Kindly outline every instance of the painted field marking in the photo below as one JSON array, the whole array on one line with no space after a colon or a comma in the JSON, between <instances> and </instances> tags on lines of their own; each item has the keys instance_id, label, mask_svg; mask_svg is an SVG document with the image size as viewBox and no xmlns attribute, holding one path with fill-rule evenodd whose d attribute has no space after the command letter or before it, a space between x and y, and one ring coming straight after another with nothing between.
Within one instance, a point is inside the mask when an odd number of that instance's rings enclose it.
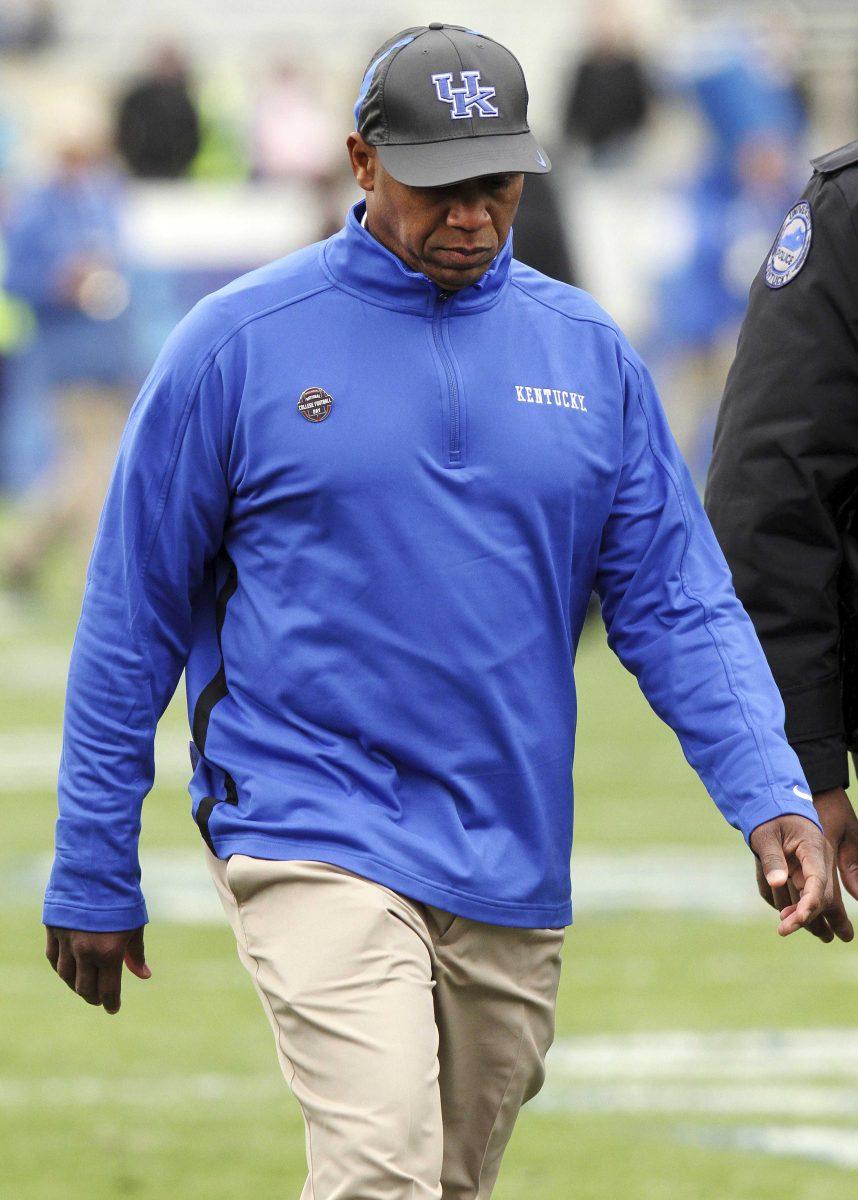
<instances>
[{"instance_id":1,"label":"painted field marking","mask_svg":"<svg viewBox=\"0 0 858 1200\"><path fill-rule=\"evenodd\" d=\"M703 1081L676 1083L662 1080L607 1084L594 1082L566 1084L555 1081L546 1085L530 1104L535 1110L560 1114L622 1114L650 1116L662 1114L722 1116L765 1115L791 1119L834 1118L858 1120L858 1095L854 1086L823 1086L802 1084L793 1088L788 1076L778 1085Z\"/></svg>"},{"instance_id":2,"label":"painted field marking","mask_svg":"<svg viewBox=\"0 0 858 1200\"><path fill-rule=\"evenodd\" d=\"M273 1067L270 1075L244 1076L228 1073L214 1073L151 1077L126 1077L115 1079L93 1076L59 1076L36 1079L24 1079L0 1076L0 1108L71 1108L100 1106L142 1107L150 1110L180 1108L197 1101L251 1104L259 1100L269 1100L287 1092L283 1081Z\"/></svg>"},{"instance_id":3,"label":"painted field marking","mask_svg":"<svg viewBox=\"0 0 858 1200\"><path fill-rule=\"evenodd\" d=\"M745 1127L721 1126L678 1131L679 1141L710 1147L756 1152L779 1157L800 1157L848 1170L858 1170L858 1131L848 1127L833 1125L790 1125L751 1126Z\"/></svg>"},{"instance_id":4,"label":"painted field marking","mask_svg":"<svg viewBox=\"0 0 858 1200\"><path fill-rule=\"evenodd\" d=\"M729 852L642 850L611 855L581 851L572 855L573 896L576 914L607 915L632 911L689 912L734 921L737 917L772 921L771 911L757 895L749 853L741 847ZM202 855L184 850L165 849L141 854L144 892L152 919L188 924L219 923L225 919ZM8 905L30 902L43 891L50 869L50 853L9 864L0 880L0 900Z\"/></svg>"},{"instance_id":5,"label":"painted field marking","mask_svg":"<svg viewBox=\"0 0 858 1200\"><path fill-rule=\"evenodd\" d=\"M58 727L41 727L10 728L0 731L0 789L8 789L20 793L51 792L55 789L61 748L61 735ZM191 775L188 746L189 736L180 731L164 728L155 738L156 784L180 785L184 790Z\"/></svg>"},{"instance_id":6,"label":"painted field marking","mask_svg":"<svg viewBox=\"0 0 858 1200\"><path fill-rule=\"evenodd\" d=\"M858 1080L858 1027L787 1030L770 1029L703 1032L691 1031L667 1031L561 1038L550 1048L546 1061L553 1078L569 1080L597 1079L601 1082L699 1078L740 1081L784 1077Z\"/></svg>"},{"instance_id":7,"label":"painted field marking","mask_svg":"<svg viewBox=\"0 0 858 1200\"><path fill-rule=\"evenodd\" d=\"M756 1115L853 1120L858 1119L858 1093L854 1086L858 1044L858 1028L777 1031L767 1029L703 1033L669 1031L611 1036L560 1038L548 1054L546 1085L527 1107L534 1111L587 1114L694 1114L736 1117ZM164 1078L75 1076L34 1079L0 1077L0 1104L7 1106L117 1103L161 1107L201 1098L231 1102L238 1098L274 1094L284 1086L273 1068L271 1074L251 1077L224 1073L191 1073ZM850 1157L858 1142L858 1125L848 1125L839 1131ZM729 1127L719 1127L718 1137L734 1135ZM752 1080L755 1071L767 1073L759 1083Z\"/></svg>"},{"instance_id":8,"label":"painted field marking","mask_svg":"<svg viewBox=\"0 0 858 1200\"><path fill-rule=\"evenodd\" d=\"M562 1113L621 1113L633 1115L780 1116L789 1120L821 1118L858 1121L858 1027L797 1030L760 1029L710 1032L670 1031L559 1038L547 1055L545 1085L531 1103L535 1111ZM858 1144L858 1125L849 1134Z\"/></svg>"},{"instance_id":9,"label":"painted field marking","mask_svg":"<svg viewBox=\"0 0 858 1200\"><path fill-rule=\"evenodd\" d=\"M704 851L679 847L646 849L609 853L574 851L572 864L573 900L576 916L602 916L633 912L691 913L731 922L741 919L773 922L773 912L757 895L750 853L738 844L733 850ZM143 887L151 916L160 920L188 924L220 923L224 918L202 855L185 850L162 849L155 852L142 852ZM9 863L0 879L0 901L8 906L30 903L43 892L50 869L51 855L46 854ZM653 968L643 960L637 965L642 973ZM189 809L190 801L183 787L183 801ZM188 815L189 836L193 836L192 823ZM174 747L176 758L180 757L179 745ZM845 968L848 979L855 974Z\"/></svg>"},{"instance_id":10,"label":"painted field marking","mask_svg":"<svg viewBox=\"0 0 858 1200\"><path fill-rule=\"evenodd\" d=\"M0 646L0 661L3 667L3 691L5 695L18 697L28 695L62 697L66 686L69 663L69 649L49 644L42 644L36 638L16 644Z\"/></svg>"}]
</instances>

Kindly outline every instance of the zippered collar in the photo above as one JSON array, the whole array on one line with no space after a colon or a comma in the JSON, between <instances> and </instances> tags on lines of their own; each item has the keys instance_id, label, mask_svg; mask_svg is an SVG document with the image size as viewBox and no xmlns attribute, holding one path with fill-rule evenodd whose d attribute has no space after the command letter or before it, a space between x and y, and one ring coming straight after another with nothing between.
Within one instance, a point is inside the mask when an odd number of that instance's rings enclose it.
<instances>
[{"instance_id":1,"label":"zippered collar","mask_svg":"<svg viewBox=\"0 0 858 1200\"><path fill-rule=\"evenodd\" d=\"M360 224L367 205L363 199L350 208L344 227L322 244L322 262L326 272L338 286L382 306L423 315L431 315L442 292L440 288L422 272L414 272ZM512 229L487 270L476 282L448 295L447 310L461 314L489 307L497 301L508 281L512 250Z\"/></svg>"}]
</instances>

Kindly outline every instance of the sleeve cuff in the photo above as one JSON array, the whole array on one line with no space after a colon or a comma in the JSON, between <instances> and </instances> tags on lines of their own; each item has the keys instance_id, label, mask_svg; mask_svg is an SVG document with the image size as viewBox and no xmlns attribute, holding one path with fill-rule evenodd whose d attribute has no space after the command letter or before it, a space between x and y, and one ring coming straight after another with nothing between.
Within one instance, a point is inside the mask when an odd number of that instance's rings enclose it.
<instances>
[{"instance_id":1,"label":"sleeve cuff","mask_svg":"<svg viewBox=\"0 0 858 1200\"><path fill-rule=\"evenodd\" d=\"M117 932L135 929L148 923L148 916L144 902L130 906L100 910L79 907L65 903L52 901L46 897L43 909L42 920L44 925L92 932Z\"/></svg>"},{"instance_id":2,"label":"sleeve cuff","mask_svg":"<svg viewBox=\"0 0 858 1200\"><path fill-rule=\"evenodd\" d=\"M757 805L748 805L739 812L739 827L746 842L750 846L750 836L757 827L769 821L785 815L796 815L807 818L822 831L821 825L812 802L797 799L778 803L770 799Z\"/></svg>"},{"instance_id":3,"label":"sleeve cuff","mask_svg":"<svg viewBox=\"0 0 858 1200\"><path fill-rule=\"evenodd\" d=\"M811 791L815 793L839 787L847 788L849 784L849 776L847 750L845 740L842 736L835 736L791 743L799 760Z\"/></svg>"}]
</instances>

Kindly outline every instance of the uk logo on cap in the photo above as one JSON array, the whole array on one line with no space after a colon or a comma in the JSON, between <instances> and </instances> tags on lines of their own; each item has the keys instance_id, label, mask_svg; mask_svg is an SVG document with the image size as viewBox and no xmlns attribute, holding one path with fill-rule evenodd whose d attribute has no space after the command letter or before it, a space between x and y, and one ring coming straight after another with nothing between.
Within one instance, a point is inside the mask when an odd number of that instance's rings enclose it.
<instances>
[{"instance_id":1,"label":"uk logo on cap","mask_svg":"<svg viewBox=\"0 0 858 1200\"><path fill-rule=\"evenodd\" d=\"M467 70L460 73L463 84L461 88L452 88L453 77L452 73L436 73L431 76L438 100L451 105L451 119L465 119L475 114L482 118L499 117L499 109L489 101L495 96L496 89L490 86L480 85L480 70Z\"/></svg>"}]
</instances>

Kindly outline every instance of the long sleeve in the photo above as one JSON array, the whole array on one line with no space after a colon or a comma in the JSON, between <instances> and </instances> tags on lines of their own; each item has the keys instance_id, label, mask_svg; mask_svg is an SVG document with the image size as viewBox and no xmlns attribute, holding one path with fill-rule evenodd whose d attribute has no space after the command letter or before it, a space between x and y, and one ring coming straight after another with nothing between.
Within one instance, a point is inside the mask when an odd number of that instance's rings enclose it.
<instances>
[{"instance_id":1,"label":"long sleeve","mask_svg":"<svg viewBox=\"0 0 858 1200\"><path fill-rule=\"evenodd\" d=\"M610 516L604 529L596 580L610 645L638 681L653 710L676 732L684 753L727 820L749 838L755 826L788 812L816 820L812 805L796 793L808 790L800 766L783 733L783 705L749 618L734 594L728 569L666 421L651 378L644 367L627 361L623 465Z\"/></svg>"},{"instance_id":2,"label":"long sleeve","mask_svg":"<svg viewBox=\"0 0 858 1200\"><path fill-rule=\"evenodd\" d=\"M198 315L190 314L169 339L131 411L121 442L89 563L80 618L72 649L65 705L55 857L43 913L45 924L102 931L135 928L146 921L137 850L142 801L154 782L154 730L177 685L190 648L192 602L206 568L221 546L229 499L227 471L231 432L230 399L219 363L206 349Z\"/></svg>"},{"instance_id":3,"label":"long sleeve","mask_svg":"<svg viewBox=\"0 0 858 1200\"><path fill-rule=\"evenodd\" d=\"M844 554L838 513L855 492L858 446L858 245L855 218L838 181L816 176L804 194L812 205L813 233L807 263L785 287L769 289L761 271L751 289L749 306L719 415L706 497L706 508L732 571L736 589L753 620L785 704L787 733L814 792L848 784L847 744L841 707L839 577Z\"/></svg>"}]
</instances>

